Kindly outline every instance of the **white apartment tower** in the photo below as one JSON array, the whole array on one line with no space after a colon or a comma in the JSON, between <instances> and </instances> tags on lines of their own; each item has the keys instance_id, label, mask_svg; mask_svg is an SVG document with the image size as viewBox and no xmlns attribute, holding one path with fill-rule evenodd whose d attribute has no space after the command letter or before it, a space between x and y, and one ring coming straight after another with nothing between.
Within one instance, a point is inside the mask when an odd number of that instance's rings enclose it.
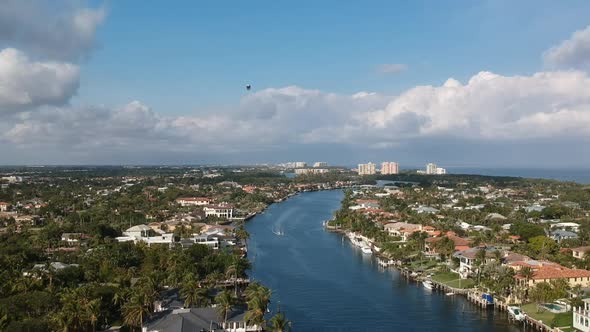
<instances>
[{"instance_id":1,"label":"white apartment tower","mask_svg":"<svg viewBox=\"0 0 590 332\"><path fill-rule=\"evenodd\" d=\"M314 168L325 167L329 166L327 162L315 162L313 165Z\"/></svg>"},{"instance_id":2,"label":"white apartment tower","mask_svg":"<svg viewBox=\"0 0 590 332\"><path fill-rule=\"evenodd\" d=\"M426 166L426 174L437 174L437 165L434 163L428 163Z\"/></svg>"},{"instance_id":3,"label":"white apartment tower","mask_svg":"<svg viewBox=\"0 0 590 332\"><path fill-rule=\"evenodd\" d=\"M396 162L383 162L381 166L381 174L387 175L388 174L398 174L399 172L399 164Z\"/></svg>"},{"instance_id":4,"label":"white apartment tower","mask_svg":"<svg viewBox=\"0 0 590 332\"><path fill-rule=\"evenodd\" d=\"M369 163L363 164L359 164L358 167L358 174L361 175L372 175L376 174L376 171L375 164L374 164L370 162Z\"/></svg>"}]
</instances>

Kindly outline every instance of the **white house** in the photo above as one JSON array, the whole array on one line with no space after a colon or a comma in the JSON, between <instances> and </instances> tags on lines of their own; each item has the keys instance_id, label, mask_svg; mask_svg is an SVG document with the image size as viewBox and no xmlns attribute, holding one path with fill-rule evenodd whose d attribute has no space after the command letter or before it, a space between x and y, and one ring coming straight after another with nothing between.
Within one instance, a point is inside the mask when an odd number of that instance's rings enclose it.
<instances>
[{"instance_id":1,"label":"white house","mask_svg":"<svg viewBox=\"0 0 590 332\"><path fill-rule=\"evenodd\" d=\"M205 216L214 216L220 218L225 218L229 219L233 217L233 207L230 205L211 205L204 207Z\"/></svg>"},{"instance_id":2,"label":"white house","mask_svg":"<svg viewBox=\"0 0 590 332\"><path fill-rule=\"evenodd\" d=\"M482 248L476 247L461 251L456 252L453 256L460 260L460 265L458 271L462 279L468 278L472 274L477 272L478 266L474 265L477 261L477 253ZM486 264L496 260L495 252L498 250L493 247L485 247L485 262L482 263Z\"/></svg>"},{"instance_id":3,"label":"white house","mask_svg":"<svg viewBox=\"0 0 590 332\"><path fill-rule=\"evenodd\" d=\"M5 212L7 211L9 206L10 206L10 204L6 202L0 202L0 212Z\"/></svg>"},{"instance_id":4,"label":"white house","mask_svg":"<svg viewBox=\"0 0 590 332\"><path fill-rule=\"evenodd\" d=\"M124 232L123 233L124 236L135 238L145 238L149 237L151 229L149 226L141 224L142 225L137 225L132 227L128 229Z\"/></svg>"},{"instance_id":5,"label":"white house","mask_svg":"<svg viewBox=\"0 0 590 332\"><path fill-rule=\"evenodd\" d=\"M585 332L590 332L590 298L585 298L587 299L583 299L583 304L581 307L577 307L573 308L573 327L578 330Z\"/></svg>"},{"instance_id":6,"label":"white house","mask_svg":"<svg viewBox=\"0 0 590 332\"><path fill-rule=\"evenodd\" d=\"M176 202L180 204L180 205L184 207L189 206L203 206L211 204L212 200L211 198L205 197L183 197L185 198L180 198L176 199Z\"/></svg>"}]
</instances>

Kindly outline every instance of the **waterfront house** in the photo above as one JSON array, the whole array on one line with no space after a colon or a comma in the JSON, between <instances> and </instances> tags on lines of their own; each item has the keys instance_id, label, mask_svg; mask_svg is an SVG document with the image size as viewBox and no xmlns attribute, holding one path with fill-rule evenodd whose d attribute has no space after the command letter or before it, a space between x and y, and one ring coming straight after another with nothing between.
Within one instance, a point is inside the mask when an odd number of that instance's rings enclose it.
<instances>
[{"instance_id":1,"label":"waterfront house","mask_svg":"<svg viewBox=\"0 0 590 332\"><path fill-rule=\"evenodd\" d=\"M418 224L414 224L402 222L395 222L393 223L389 223L384 226L385 231L387 231L390 235L395 236L401 237L402 241L407 241L410 235L414 233L422 230L422 225Z\"/></svg>"},{"instance_id":2,"label":"waterfront house","mask_svg":"<svg viewBox=\"0 0 590 332\"><path fill-rule=\"evenodd\" d=\"M354 202L358 203L356 204L361 207L366 209L371 208L376 209L380 207L379 202L378 200L368 199L358 199Z\"/></svg>"},{"instance_id":3,"label":"waterfront house","mask_svg":"<svg viewBox=\"0 0 590 332\"><path fill-rule=\"evenodd\" d=\"M460 263L458 270L459 275L463 279L465 279L477 272L479 266L477 265L478 261L477 257L480 250L485 250L485 255L484 262L479 262L484 265L494 261L498 260L498 254L499 250L494 247L476 247L465 250L456 252L453 256L459 259Z\"/></svg>"},{"instance_id":4,"label":"waterfront house","mask_svg":"<svg viewBox=\"0 0 590 332\"><path fill-rule=\"evenodd\" d=\"M208 205L212 203L212 199L207 197L182 197L184 198L180 198L176 199L176 202L180 204L180 205L184 207L189 206L203 206Z\"/></svg>"},{"instance_id":5,"label":"waterfront house","mask_svg":"<svg viewBox=\"0 0 590 332\"><path fill-rule=\"evenodd\" d=\"M148 323L142 328L142 332L175 332L196 331L225 332L240 332L261 331L261 326L248 324L245 319L245 311L234 308L228 312L227 318L227 322L223 322L224 318L220 317L216 308L209 307L205 308L187 308L175 309L163 312L157 315L155 319Z\"/></svg>"},{"instance_id":6,"label":"waterfront house","mask_svg":"<svg viewBox=\"0 0 590 332\"><path fill-rule=\"evenodd\" d=\"M585 298L587 299L583 299L583 303L582 306L573 308L572 313L573 311L573 327L578 330L585 332L590 332L590 298Z\"/></svg>"},{"instance_id":7,"label":"waterfront house","mask_svg":"<svg viewBox=\"0 0 590 332\"><path fill-rule=\"evenodd\" d=\"M469 249L471 245L472 241L468 239L462 238L457 236L454 232L450 231L445 234L445 236L453 241L455 245L455 251L463 251ZM429 254L436 254L435 243L441 240L444 237L430 237L425 240L425 251Z\"/></svg>"},{"instance_id":8,"label":"waterfront house","mask_svg":"<svg viewBox=\"0 0 590 332\"><path fill-rule=\"evenodd\" d=\"M209 205L203 208L206 217L213 216L217 217L218 218L222 218L231 219L233 216L233 206L232 206L228 204L223 204L219 205Z\"/></svg>"},{"instance_id":9,"label":"waterfront house","mask_svg":"<svg viewBox=\"0 0 590 332\"><path fill-rule=\"evenodd\" d=\"M536 284L542 282L550 282L551 280L564 279L572 287L579 285L583 287L590 287L590 271L579 269L572 269L564 267L556 263L547 261L527 260L526 261L514 262L508 265L510 267L514 269L517 273L514 278L515 278L518 285L532 287ZM533 276L529 278L524 277L517 272L524 267L530 267L533 271Z\"/></svg>"},{"instance_id":10,"label":"waterfront house","mask_svg":"<svg viewBox=\"0 0 590 332\"><path fill-rule=\"evenodd\" d=\"M572 252L572 256L579 259L583 259L585 257L586 253L590 251L590 246L583 246L581 247L571 248Z\"/></svg>"}]
</instances>

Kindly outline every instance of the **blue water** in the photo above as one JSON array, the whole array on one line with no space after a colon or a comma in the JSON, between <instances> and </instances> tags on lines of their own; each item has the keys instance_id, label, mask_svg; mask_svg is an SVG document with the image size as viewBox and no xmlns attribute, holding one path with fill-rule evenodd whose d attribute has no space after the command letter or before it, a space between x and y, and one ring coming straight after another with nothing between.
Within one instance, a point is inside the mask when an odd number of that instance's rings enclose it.
<instances>
[{"instance_id":1,"label":"blue water","mask_svg":"<svg viewBox=\"0 0 590 332\"><path fill-rule=\"evenodd\" d=\"M340 235L323 231L322 221L331 218L332 212L339 208L343 193L339 191L323 191L300 194L282 203L272 205L266 212L249 221L246 228L250 232L249 257L254 265L249 275L272 289L271 310L276 310L279 304L281 309L293 323L293 331L521 331L519 327L508 322L505 314L478 308L459 296L449 296L424 289L421 285L409 282L394 269L381 269L372 257L363 254ZM273 235L273 230L283 230L284 236Z\"/></svg>"},{"instance_id":2,"label":"blue water","mask_svg":"<svg viewBox=\"0 0 590 332\"><path fill-rule=\"evenodd\" d=\"M538 178L551 179L563 181L572 181L584 184L590 184L590 169L576 169L572 168L556 169L528 168L481 168L459 167L448 167L447 170L450 174L471 174L495 176L509 176L529 178Z\"/></svg>"}]
</instances>

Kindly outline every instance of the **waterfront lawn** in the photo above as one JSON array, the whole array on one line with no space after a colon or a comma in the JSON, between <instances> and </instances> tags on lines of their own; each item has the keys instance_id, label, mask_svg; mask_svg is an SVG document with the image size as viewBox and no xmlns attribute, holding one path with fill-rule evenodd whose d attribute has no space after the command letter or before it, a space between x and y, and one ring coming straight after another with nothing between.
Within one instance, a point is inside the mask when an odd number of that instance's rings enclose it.
<instances>
[{"instance_id":1,"label":"waterfront lawn","mask_svg":"<svg viewBox=\"0 0 590 332\"><path fill-rule=\"evenodd\" d=\"M431 260L424 260L422 261L416 261L411 263L410 268L411 270L416 271L425 271L433 268L437 266L438 262Z\"/></svg>"},{"instance_id":2,"label":"waterfront lawn","mask_svg":"<svg viewBox=\"0 0 590 332\"><path fill-rule=\"evenodd\" d=\"M551 324L552 327L564 327L569 326L569 327L573 326L573 316L572 312L567 312L563 313L555 314L555 316Z\"/></svg>"},{"instance_id":3,"label":"waterfront lawn","mask_svg":"<svg viewBox=\"0 0 590 332\"><path fill-rule=\"evenodd\" d=\"M537 308L537 304L535 303L531 303L523 305L521 307L527 315L536 320L541 321L546 324L549 325L551 324L556 315L556 314L553 313L547 310L542 310L540 312ZM570 315L571 317L571 312Z\"/></svg>"},{"instance_id":4,"label":"waterfront lawn","mask_svg":"<svg viewBox=\"0 0 590 332\"><path fill-rule=\"evenodd\" d=\"M467 288L471 288L475 285L475 281L471 279L460 279L459 275L455 273L449 272L443 272L432 275L433 280L444 284L450 287L455 288L459 288L463 289Z\"/></svg>"}]
</instances>

